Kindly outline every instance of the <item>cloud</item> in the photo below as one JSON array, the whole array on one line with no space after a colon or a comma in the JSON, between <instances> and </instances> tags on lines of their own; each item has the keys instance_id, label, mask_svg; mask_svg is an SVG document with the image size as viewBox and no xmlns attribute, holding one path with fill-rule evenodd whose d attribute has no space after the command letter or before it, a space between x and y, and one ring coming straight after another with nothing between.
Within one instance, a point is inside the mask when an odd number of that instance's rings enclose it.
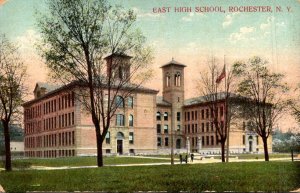
<instances>
[{"instance_id":1,"label":"cloud","mask_svg":"<svg viewBox=\"0 0 300 193\"><path fill-rule=\"evenodd\" d=\"M275 19L273 16L269 16L271 17L268 17L266 23L262 23L260 26L260 29L264 31L269 29L270 28L272 23Z\"/></svg>"},{"instance_id":2,"label":"cloud","mask_svg":"<svg viewBox=\"0 0 300 193\"><path fill-rule=\"evenodd\" d=\"M251 34L256 31L256 28L254 27L241 27L239 31L239 32L234 33L230 34L229 40L235 43L236 42L242 40L255 40L255 38L250 36L252 35Z\"/></svg>"},{"instance_id":3,"label":"cloud","mask_svg":"<svg viewBox=\"0 0 300 193\"><path fill-rule=\"evenodd\" d=\"M192 12L187 15L181 18L182 21L189 22L191 21L198 16L204 16L204 14L202 13L197 12L197 13Z\"/></svg>"},{"instance_id":4,"label":"cloud","mask_svg":"<svg viewBox=\"0 0 300 193\"><path fill-rule=\"evenodd\" d=\"M235 16L235 15L240 14L238 12L236 13L234 13L226 15L224 20L222 24L223 28L225 28L231 25Z\"/></svg>"},{"instance_id":5,"label":"cloud","mask_svg":"<svg viewBox=\"0 0 300 193\"><path fill-rule=\"evenodd\" d=\"M138 8L137 7L133 7L132 10L137 14L137 18L158 18L162 16L162 14L156 14L148 12L146 12L148 13L144 12Z\"/></svg>"},{"instance_id":6,"label":"cloud","mask_svg":"<svg viewBox=\"0 0 300 193\"><path fill-rule=\"evenodd\" d=\"M233 17L231 15L227 15L225 18L224 22L222 23L223 27L224 28L225 28L231 24L232 22Z\"/></svg>"}]
</instances>

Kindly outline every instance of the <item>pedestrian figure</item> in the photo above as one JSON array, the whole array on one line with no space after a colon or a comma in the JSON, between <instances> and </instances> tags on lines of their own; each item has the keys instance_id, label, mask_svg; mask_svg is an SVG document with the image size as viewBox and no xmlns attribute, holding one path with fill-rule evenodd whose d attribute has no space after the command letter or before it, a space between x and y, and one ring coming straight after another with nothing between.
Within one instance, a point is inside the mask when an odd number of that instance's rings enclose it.
<instances>
[{"instance_id":1,"label":"pedestrian figure","mask_svg":"<svg viewBox=\"0 0 300 193\"><path fill-rule=\"evenodd\" d=\"M181 154L179 155L180 159L180 163L182 164L182 155Z\"/></svg>"},{"instance_id":2,"label":"pedestrian figure","mask_svg":"<svg viewBox=\"0 0 300 193\"><path fill-rule=\"evenodd\" d=\"M188 161L188 154L187 156L186 154L185 159L186 165Z\"/></svg>"},{"instance_id":3,"label":"pedestrian figure","mask_svg":"<svg viewBox=\"0 0 300 193\"><path fill-rule=\"evenodd\" d=\"M194 156L193 152L191 155L191 162L193 162Z\"/></svg>"}]
</instances>

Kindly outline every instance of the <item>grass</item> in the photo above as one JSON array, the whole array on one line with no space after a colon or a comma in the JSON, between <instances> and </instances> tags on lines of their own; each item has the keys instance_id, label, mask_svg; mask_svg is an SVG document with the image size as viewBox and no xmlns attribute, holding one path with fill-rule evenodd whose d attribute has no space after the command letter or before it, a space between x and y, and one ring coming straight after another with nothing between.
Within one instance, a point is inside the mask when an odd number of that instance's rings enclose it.
<instances>
[{"instance_id":1,"label":"grass","mask_svg":"<svg viewBox=\"0 0 300 193\"><path fill-rule=\"evenodd\" d=\"M55 170L48 171L36 170L31 170L7 172L0 172L0 183L6 191L11 192L40 191L114 191L121 192L144 191L194 191L198 192L207 190L220 192L227 191L249 192L260 191L268 192L272 191L283 192L294 190L300 187L300 162L242 162L240 163L227 163L182 165L149 166L115 167L108 167L89 169Z\"/></svg>"},{"instance_id":2,"label":"grass","mask_svg":"<svg viewBox=\"0 0 300 193\"><path fill-rule=\"evenodd\" d=\"M44 166L51 167L72 166L93 166L97 165L96 157L70 157L66 158L44 159L25 159L13 160L12 165L13 163L13 167L18 168L24 168L32 166ZM170 160L156 159L149 158L127 157L104 157L104 164L106 165L127 164L134 164L151 163L155 163L170 162ZM1 161L0 166L0 167L4 167L2 162Z\"/></svg>"},{"instance_id":3,"label":"grass","mask_svg":"<svg viewBox=\"0 0 300 193\"><path fill-rule=\"evenodd\" d=\"M238 157L238 159L264 159L264 154L233 154L229 156L231 157L230 158ZM291 158L291 155L287 153L279 153L275 154L269 154L269 157L270 159L275 158ZM216 156L213 158L217 159L221 159L221 156ZM207 157L210 157L208 154ZM296 155L297 154L293 155L296 156Z\"/></svg>"}]
</instances>

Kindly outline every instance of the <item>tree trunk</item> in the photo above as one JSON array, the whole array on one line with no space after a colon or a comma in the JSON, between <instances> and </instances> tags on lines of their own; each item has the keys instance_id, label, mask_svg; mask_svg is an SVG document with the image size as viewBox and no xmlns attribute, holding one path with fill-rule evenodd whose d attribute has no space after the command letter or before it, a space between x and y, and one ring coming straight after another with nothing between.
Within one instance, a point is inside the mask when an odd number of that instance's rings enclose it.
<instances>
[{"instance_id":1,"label":"tree trunk","mask_svg":"<svg viewBox=\"0 0 300 193\"><path fill-rule=\"evenodd\" d=\"M96 135L97 151L97 166L99 167L103 167L103 154L102 147L103 143L102 138L100 132L100 128L98 127L94 128L96 129Z\"/></svg>"},{"instance_id":2,"label":"tree trunk","mask_svg":"<svg viewBox=\"0 0 300 193\"><path fill-rule=\"evenodd\" d=\"M262 137L264 149L265 161L269 161L268 146L267 141L267 137Z\"/></svg>"},{"instance_id":3,"label":"tree trunk","mask_svg":"<svg viewBox=\"0 0 300 193\"><path fill-rule=\"evenodd\" d=\"M5 163L5 167L6 171L10 171L12 170L11 159L10 142L10 141L9 124L7 122L3 121L2 121L4 129L5 146L5 158L6 156Z\"/></svg>"},{"instance_id":4,"label":"tree trunk","mask_svg":"<svg viewBox=\"0 0 300 193\"><path fill-rule=\"evenodd\" d=\"M221 152L222 162L225 162L225 142L227 141L221 140Z\"/></svg>"}]
</instances>

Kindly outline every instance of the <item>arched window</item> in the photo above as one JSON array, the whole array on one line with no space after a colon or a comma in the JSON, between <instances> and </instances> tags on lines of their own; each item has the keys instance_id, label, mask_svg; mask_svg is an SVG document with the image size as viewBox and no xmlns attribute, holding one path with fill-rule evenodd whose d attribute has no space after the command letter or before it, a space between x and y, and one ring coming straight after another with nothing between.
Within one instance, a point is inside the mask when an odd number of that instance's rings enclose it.
<instances>
[{"instance_id":1,"label":"arched window","mask_svg":"<svg viewBox=\"0 0 300 193\"><path fill-rule=\"evenodd\" d=\"M116 106L119 108L124 108L124 101L123 97L119 96L116 96Z\"/></svg>"},{"instance_id":2,"label":"arched window","mask_svg":"<svg viewBox=\"0 0 300 193\"><path fill-rule=\"evenodd\" d=\"M164 120L167 121L168 119L168 113L166 111L164 114Z\"/></svg>"},{"instance_id":3,"label":"arched window","mask_svg":"<svg viewBox=\"0 0 300 193\"><path fill-rule=\"evenodd\" d=\"M174 77L174 82L175 86L180 86L181 84L181 76L179 72L177 72Z\"/></svg>"},{"instance_id":4,"label":"arched window","mask_svg":"<svg viewBox=\"0 0 300 193\"><path fill-rule=\"evenodd\" d=\"M129 117L129 126L133 126L133 115L130 114Z\"/></svg>"},{"instance_id":5,"label":"arched window","mask_svg":"<svg viewBox=\"0 0 300 193\"><path fill-rule=\"evenodd\" d=\"M168 73L166 76L166 86L169 87L170 85L170 75Z\"/></svg>"},{"instance_id":6,"label":"arched window","mask_svg":"<svg viewBox=\"0 0 300 193\"><path fill-rule=\"evenodd\" d=\"M158 111L156 115L156 120L159 121L161 120L161 113Z\"/></svg>"}]
</instances>

